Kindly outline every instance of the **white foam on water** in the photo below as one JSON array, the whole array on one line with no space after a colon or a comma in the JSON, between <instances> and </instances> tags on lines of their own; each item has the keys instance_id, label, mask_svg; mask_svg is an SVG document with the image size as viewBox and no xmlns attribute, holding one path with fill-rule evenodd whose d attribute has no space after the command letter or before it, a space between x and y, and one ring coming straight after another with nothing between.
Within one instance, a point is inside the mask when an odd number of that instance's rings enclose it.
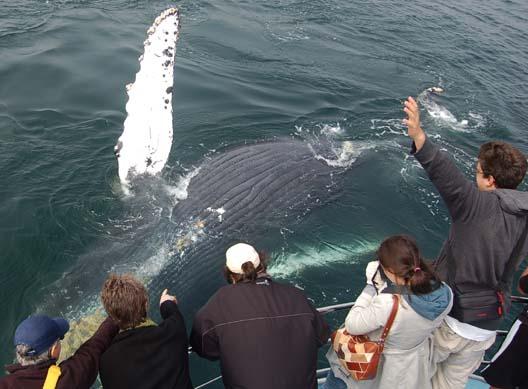
<instances>
[{"instance_id":1,"label":"white foam on water","mask_svg":"<svg viewBox=\"0 0 528 389\"><path fill-rule=\"evenodd\" d=\"M189 172L185 175L180 177L176 184L177 185L173 185L165 184L164 187L167 193L173 198L174 202L172 205L174 205L179 201L187 199L188 195L188 187L191 181L200 171L200 167L197 167Z\"/></svg>"},{"instance_id":2,"label":"white foam on water","mask_svg":"<svg viewBox=\"0 0 528 389\"><path fill-rule=\"evenodd\" d=\"M326 135L332 137L339 136L343 136L345 132L343 128L341 128L340 123L335 124L337 125L332 125L324 124L321 129L321 134Z\"/></svg>"},{"instance_id":3,"label":"white foam on water","mask_svg":"<svg viewBox=\"0 0 528 389\"><path fill-rule=\"evenodd\" d=\"M473 122L473 126L478 129L483 128L486 124L486 120L485 116L479 113L469 111L468 115L470 119L470 122Z\"/></svg>"},{"instance_id":4,"label":"white foam on water","mask_svg":"<svg viewBox=\"0 0 528 389\"><path fill-rule=\"evenodd\" d=\"M331 151L332 151L334 155L327 157L317 153L312 146L312 150L316 159L323 161L328 165L334 167L339 167L348 168L354 163L364 150L374 147L370 145L360 142L345 141L331 147Z\"/></svg>"},{"instance_id":5,"label":"white foam on water","mask_svg":"<svg viewBox=\"0 0 528 389\"><path fill-rule=\"evenodd\" d=\"M402 119L371 119L371 124L370 129L375 131L374 136L378 137L382 137L388 134L393 135L407 135L407 130L403 123Z\"/></svg>"},{"instance_id":6,"label":"white foam on water","mask_svg":"<svg viewBox=\"0 0 528 389\"><path fill-rule=\"evenodd\" d=\"M326 245L322 248L310 246L301 248L296 252L282 252L276 256L267 271L273 276L287 278L293 275L298 274L307 269L325 266L336 263L358 263L364 257L370 254L374 255L375 250L379 247L379 242L372 242L364 240L356 240L350 246Z\"/></svg>"},{"instance_id":7,"label":"white foam on water","mask_svg":"<svg viewBox=\"0 0 528 389\"><path fill-rule=\"evenodd\" d=\"M437 103L433 98L434 94L438 94L443 93L443 89L439 87L435 87L431 88L428 88L419 94L417 98L419 103L423 106L431 118L440 125L445 126L452 130L462 132L469 132L481 128L485 125L485 119L481 114L473 112L468 112L467 119L459 119L447 108ZM434 88L440 92L430 92Z\"/></svg>"},{"instance_id":8,"label":"white foam on water","mask_svg":"<svg viewBox=\"0 0 528 389\"><path fill-rule=\"evenodd\" d=\"M346 131L339 122L335 124L320 124L314 130L306 129L301 126L295 125L295 136L299 136L304 141L308 144L313 153L315 158L323 162L332 167L339 167L346 168L350 167L365 150L377 147L373 142L365 141L342 140L346 135Z\"/></svg>"},{"instance_id":9,"label":"white foam on water","mask_svg":"<svg viewBox=\"0 0 528 389\"><path fill-rule=\"evenodd\" d=\"M173 253L168 244L164 243L161 247L159 247L155 254L149 257L136 267L133 271L136 277L146 283L159 274L169 263Z\"/></svg>"}]
</instances>

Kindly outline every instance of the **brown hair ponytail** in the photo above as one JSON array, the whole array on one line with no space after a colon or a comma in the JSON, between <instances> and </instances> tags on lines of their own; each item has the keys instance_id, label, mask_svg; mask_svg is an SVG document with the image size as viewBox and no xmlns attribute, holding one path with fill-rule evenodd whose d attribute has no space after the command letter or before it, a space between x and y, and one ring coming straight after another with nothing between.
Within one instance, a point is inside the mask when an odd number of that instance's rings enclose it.
<instances>
[{"instance_id":1,"label":"brown hair ponytail","mask_svg":"<svg viewBox=\"0 0 528 389\"><path fill-rule=\"evenodd\" d=\"M235 273L229 270L228 266L224 266L224 275L228 283L232 283L247 282L255 281L258 277L259 273L265 272L267 268L267 262L268 256L263 252L259 252L260 264L255 268L253 262L249 261L242 264L241 268L243 272L242 274Z\"/></svg>"},{"instance_id":2,"label":"brown hair ponytail","mask_svg":"<svg viewBox=\"0 0 528 389\"><path fill-rule=\"evenodd\" d=\"M416 243L412 237L404 235L396 235L388 238L383 241L378 250L378 258L382 266L404 280L406 284L413 294L421 295L430 293L440 285L439 280L429 265L422 258Z\"/></svg>"}]
</instances>

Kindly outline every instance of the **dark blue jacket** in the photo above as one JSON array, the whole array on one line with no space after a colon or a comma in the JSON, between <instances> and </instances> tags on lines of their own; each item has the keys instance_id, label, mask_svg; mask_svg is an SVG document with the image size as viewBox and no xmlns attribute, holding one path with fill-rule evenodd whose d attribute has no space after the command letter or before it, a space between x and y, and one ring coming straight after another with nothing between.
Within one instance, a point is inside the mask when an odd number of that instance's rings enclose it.
<instances>
[{"instance_id":1,"label":"dark blue jacket","mask_svg":"<svg viewBox=\"0 0 528 389\"><path fill-rule=\"evenodd\" d=\"M265 276L252 282L242 282L220 288L197 314L194 320L191 336L191 346L200 356L213 360L220 360L224 385L227 388L264 389L317 389L316 375L317 353L319 347L326 343L329 337L329 329L322 317L307 299L302 291L293 286L277 283Z\"/></svg>"}]
</instances>

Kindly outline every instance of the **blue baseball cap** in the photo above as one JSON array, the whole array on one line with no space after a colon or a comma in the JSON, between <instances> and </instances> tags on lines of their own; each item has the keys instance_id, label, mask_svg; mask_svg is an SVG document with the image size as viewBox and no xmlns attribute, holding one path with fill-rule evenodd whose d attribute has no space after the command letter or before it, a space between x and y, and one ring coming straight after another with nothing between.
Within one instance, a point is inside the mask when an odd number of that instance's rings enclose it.
<instances>
[{"instance_id":1,"label":"blue baseball cap","mask_svg":"<svg viewBox=\"0 0 528 389\"><path fill-rule=\"evenodd\" d=\"M57 340L62 339L69 329L69 324L64 318L51 318L45 315L33 315L35 316L30 316L20 323L15 332L14 339L15 346L24 344L31 348L27 355L32 356L41 354L50 348Z\"/></svg>"}]
</instances>

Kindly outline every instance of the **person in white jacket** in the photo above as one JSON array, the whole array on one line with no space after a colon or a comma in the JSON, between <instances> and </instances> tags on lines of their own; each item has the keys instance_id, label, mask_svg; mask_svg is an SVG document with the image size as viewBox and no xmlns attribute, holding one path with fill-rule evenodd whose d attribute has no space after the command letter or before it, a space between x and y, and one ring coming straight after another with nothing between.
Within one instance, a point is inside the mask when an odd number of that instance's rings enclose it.
<instances>
[{"instance_id":1,"label":"person in white jacket","mask_svg":"<svg viewBox=\"0 0 528 389\"><path fill-rule=\"evenodd\" d=\"M404 235L395 235L384 240L377 251L378 261L369 262L366 270L367 284L346 318L344 325L348 333L355 335L368 335L371 340L378 340L391 312L393 304L393 293L400 296L398 310L392 327L385 342L385 347L380 360L376 377L371 380L355 381L339 361L335 352L331 346L327 354L331 369L323 388L328 389L363 388L385 388L426 389L431 388L432 367L430 363L432 352L432 333L441 323L452 307L453 296L449 286L440 282L427 263L421 258L418 247L412 238Z\"/></svg>"}]
</instances>

